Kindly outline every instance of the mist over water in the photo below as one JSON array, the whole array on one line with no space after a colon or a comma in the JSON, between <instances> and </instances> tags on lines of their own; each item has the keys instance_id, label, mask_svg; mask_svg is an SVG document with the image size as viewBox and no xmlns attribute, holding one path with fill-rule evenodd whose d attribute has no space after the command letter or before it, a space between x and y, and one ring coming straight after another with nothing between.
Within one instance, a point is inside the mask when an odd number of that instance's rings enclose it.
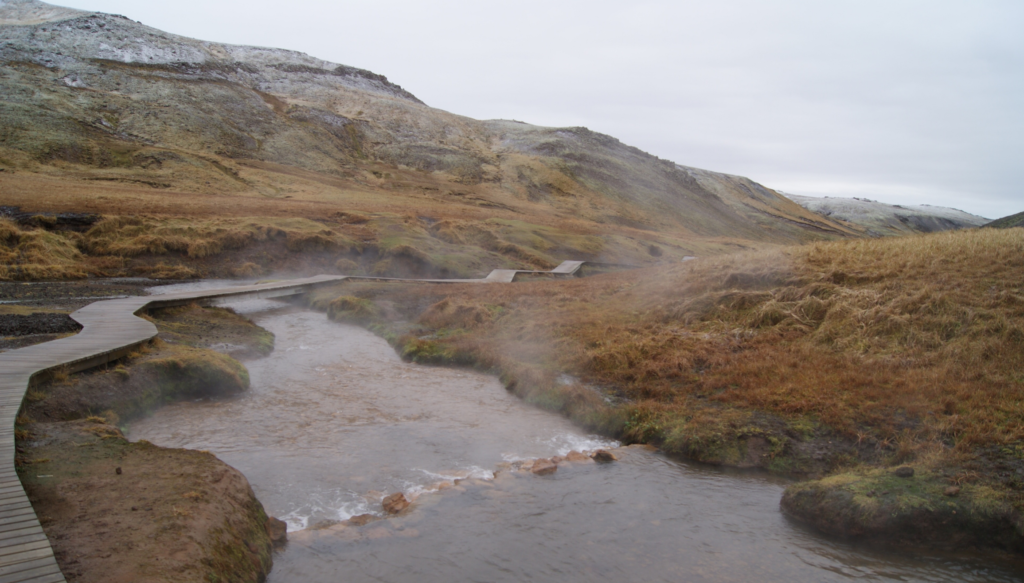
<instances>
[{"instance_id":1,"label":"mist over water","mask_svg":"<svg viewBox=\"0 0 1024 583\"><path fill-rule=\"evenodd\" d=\"M276 335L276 350L269 358L247 362L252 385L246 396L228 400L187 402L164 407L154 415L130 425L130 439L145 439L160 445L210 450L246 475L267 510L297 530L319 520L343 520L357 514L380 510L379 498L369 492L417 494L440 481L472 476L489 478L495 466L505 460L534 458L617 445L611 441L585 435L567 421L523 403L507 392L495 377L465 370L419 366L403 362L388 344L365 330L328 321L323 314L265 301L233 304L241 314L265 305L274 309L249 315Z\"/></svg>"},{"instance_id":2,"label":"mist over water","mask_svg":"<svg viewBox=\"0 0 1024 583\"><path fill-rule=\"evenodd\" d=\"M245 474L268 513L288 521L290 543L275 555L271 583L355 581L848 581L1022 581L1020 565L1003 556L924 556L919 553L883 553L825 539L786 520L777 507L785 482L777 478L691 466L642 449L620 450L620 461L612 464L562 464L552 477L495 470L503 461L543 457L616 444L583 432L558 416L526 405L508 393L496 378L471 371L405 364L383 340L362 329L330 322L324 315L271 301L250 301L231 305L277 335L275 352L266 358L248 362L252 389L240 398L172 404L130 425L129 439L146 439L159 445L209 450ZM380 497L396 491L419 497L411 513L361 526L314 531L300 530L321 520L341 520L366 512L381 514ZM440 492L432 491L440 481L471 478Z\"/></svg>"}]
</instances>

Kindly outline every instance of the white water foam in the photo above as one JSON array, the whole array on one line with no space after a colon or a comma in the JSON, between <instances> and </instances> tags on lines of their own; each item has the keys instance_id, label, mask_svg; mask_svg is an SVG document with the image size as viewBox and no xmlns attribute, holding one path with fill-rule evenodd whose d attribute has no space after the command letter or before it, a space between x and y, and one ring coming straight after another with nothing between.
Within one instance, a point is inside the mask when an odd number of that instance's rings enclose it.
<instances>
[{"instance_id":1,"label":"white water foam","mask_svg":"<svg viewBox=\"0 0 1024 583\"><path fill-rule=\"evenodd\" d=\"M600 449L613 449L621 446L620 442L592 434L587 436L565 433L546 439L538 439L538 443L543 445L553 453L549 455L566 456L570 451L591 452ZM537 456L526 456L514 453L506 453L502 455L503 460L510 463L520 461L527 461Z\"/></svg>"},{"instance_id":2,"label":"white water foam","mask_svg":"<svg viewBox=\"0 0 1024 583\"><path fill-rule=\"evenodd\" d=\"M369 502L363 497L353 492L345 492L345 497L351 498L346 501L336 500L324 503L319 501L315 495L310 502L281 516L280 519L286 522L288 531L290 532L306 529L310 524L310 520L313 516L328 517L324 519L343 521L362 514L380 514L371 509Z\"/></svg>"},{"instance_id":3,"label":"white water foam","mask_svg":"<svg viewBox=\"0 0 1024 583\"><path fill-rule=\"evenodd\" d=\"M468 469L442 473L438 473L427 470L417 468L416 470L424 474L430 479L430 483L426 485L414 485L405 491L406 496L411 499L425 493L435 492L439 490L440 484L444 483L454 485L456 480L465 479L494 480L494 472L477 466L472 466Z\"/></svg>"}]
</instances>

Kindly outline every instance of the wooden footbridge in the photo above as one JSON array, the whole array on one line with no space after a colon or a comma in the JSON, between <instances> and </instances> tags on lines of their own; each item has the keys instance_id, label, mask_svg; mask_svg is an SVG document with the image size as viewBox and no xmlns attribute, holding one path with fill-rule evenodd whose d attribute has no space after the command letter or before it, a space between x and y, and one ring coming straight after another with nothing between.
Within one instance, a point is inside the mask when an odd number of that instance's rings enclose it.
<instances>
[{"instance_id":1,"label":"wooden footbridge","mask_svg":"<svg viewBox=\"0 0 1024 583\"><path fill-rule=\"evenodd\" d=\"M154 324L135 315L149 309L182 305L198 301L209 303L221 299L242 299L271 298L303 294L320 286L351 279L404 282L443 283L511 283L519 274L542 274L565 277L575 275L585 263L600 266L615 266L578 261L566 261L551 271L495 270L483 279L408 279L326 275L294 280L101 301L94 302L70 315L84 327L77 335L0 354L0 583L32 582L37 583L57 583L65 580L56 562L48 540L25 493L14 466L15 452L14 424L28 386L35 375L44 376L58 370L68 373L81 371L120 359L137 347L155 337L158 331Z\"/></svg>"}]
</instances>

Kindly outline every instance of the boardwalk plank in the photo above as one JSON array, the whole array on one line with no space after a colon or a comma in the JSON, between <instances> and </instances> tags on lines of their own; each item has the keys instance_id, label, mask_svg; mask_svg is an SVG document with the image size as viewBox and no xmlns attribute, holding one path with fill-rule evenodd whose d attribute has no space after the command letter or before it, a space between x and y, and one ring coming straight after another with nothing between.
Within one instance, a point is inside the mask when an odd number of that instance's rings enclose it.
<instances>
[{"instance_id":1,"label":"boardwalk plank","mask_svg":"<svg viewBox=\"0 0 1024 583\"><path fill-rule=\"evenodd\" d=\"M10 583L35 582L47 577L51 578L55 575L60 575L61 579L50 579L56 581L61 581L63 577L57 565L51 561L51 564L45 565L6 575L0 575L0 583Z\"/></svg>"},{"instance_id":2,"label":"boardwalk plank","mask_svg":"<svg viewBox=\"0 0 1024 583\"><path fill-rule=\"evenodd\" d=\"M39 523L37 518L33 513L31 514L18 516L10 518L11 522L0 524L0 533L11 532L27 528L38 527Z\"/></svg>"},{"instance_id":3,"label":"boardwalk plank","mask_svg":"<svg viewBox=\"0 0 1024 583\"><path fill-rule=\"evenodd\" d=\"M0 568L4 568L11 565L19 564L26 561L36 559L53 561L53 553L48 543L38 549L19 552L4 556L0 556Z\"/></svg>"},{"instance_id":4,"label":"boardwalk plank","mask_svg":"<svg viewBox=\"0 0 1024 583\"><path fill-rule=\"evenodd\" d=\"M50 558L46 557L34 558L0 567L0 576L8 576L12 574L19 573L45 566L55 567L56 566Z\"/></svg>"},{"instance_id":5,"label":"boardwalk plank","mask_svg":"<svg viewBox=\"0 0 1024 583\"><path fill-rule=\"evenodd\" d=\"M23 541L13 542L8 545L4 545L0 546L0 557L7 557L29 551L44 551L52 556L52 550L47 539L34 541ZM0 564L4 564L2 561Z\"/></svg>"},{"instance_id":6,"label":"boardwalk plank","mask_svg":"<svg viewBox=\"0 0 1024 583\"><path fill-rule=\"evenodd\" d=\"M23 580L17 583L61 583L66 581L62 574L58 571L51 575L38 576L28 579Z\"/></svg>"}]
</instances>

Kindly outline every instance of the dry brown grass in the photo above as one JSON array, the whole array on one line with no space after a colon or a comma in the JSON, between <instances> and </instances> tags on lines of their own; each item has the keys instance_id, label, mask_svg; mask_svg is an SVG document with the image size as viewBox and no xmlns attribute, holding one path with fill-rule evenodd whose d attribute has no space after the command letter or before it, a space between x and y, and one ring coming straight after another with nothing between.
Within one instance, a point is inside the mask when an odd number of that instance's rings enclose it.
<instances>
[{"instance_id":1,"label":"dry brown grass","mask_svg":"<svg viewBox=\"0 0 1024 583\"><path fill-rule=\"evenodd\" d=\"M21 229L14 223L6 219L0 219L0 280L20 279L26 280L73 279L83 278L87 275L82 266L82 255L76 244L76 237L74 233L66 235L54 233L41 229Z\"/></svg>"},{"instance_id":2,"label":"dry brown grass","mask_svg":"<svg viewBox=\"0 0 1024 583\"><path fill-rule=\"evenodd\" d=\"M142 275L151 277L179 279L197 277L212 265L220 273L242 277L262 274L263 267L250 261L237 262L232 256L262 243L280 248L280 254L335 255L347 252L352 242L346 235L325 227L322 223L300 218L277 218L273 217L188 219L184 218L111 216L105 218L84 233L68 231L49 231L43 228L21 228L7 219L0 219L0 280L32 280L81 278L90 275ZM213 262L197 263L212 257Z\"/></svg>"},{"instance_id":3,"label":"dry brown grass","mask_svg":"<svg viewBox=\"0 0 1024 583\"><path fill-rule=\"evenodd\" d=\"M380 327L413 358L470 360L536 386L553 386L558 372L566 371L625 400L623 430L634 438L681 443L708 438L748 422L751 411L766 411L786 419L826 425L859 445L872 444L898 462L953 446L952 455L988 445L1010 446L1024 439L1024 229L965 231L892 239L829 243L726 256L677 265L663 271L650 269L568 281L542 281L503 286L395 286L344 284L350 305L359 297L389 308L378 311L378 323L387 318L397 323ZM585 390L554 403L561 409L596 405ZM412 331L396 322L415 320ZM364 318L369 307L359 303Z\"/></svg>"},{"instance_id":4,"label":"dry brown grass","mask_svg":"<svg viewBox=\"0 0 1024 583\"><path fill-rule=\"evenodd\" d=\"M163 255L173 252L183 253L190 258L201 258L216 255L226 250L239 249L257 242L281 239L290 251L344 250L350 242L342 235L325 228L322 224L302 219L193 219L113 216L99 222L83 236L83 246L91 253L98 255L112 255L131 257L144 254Z\"/></svg>"}]
</instances>

